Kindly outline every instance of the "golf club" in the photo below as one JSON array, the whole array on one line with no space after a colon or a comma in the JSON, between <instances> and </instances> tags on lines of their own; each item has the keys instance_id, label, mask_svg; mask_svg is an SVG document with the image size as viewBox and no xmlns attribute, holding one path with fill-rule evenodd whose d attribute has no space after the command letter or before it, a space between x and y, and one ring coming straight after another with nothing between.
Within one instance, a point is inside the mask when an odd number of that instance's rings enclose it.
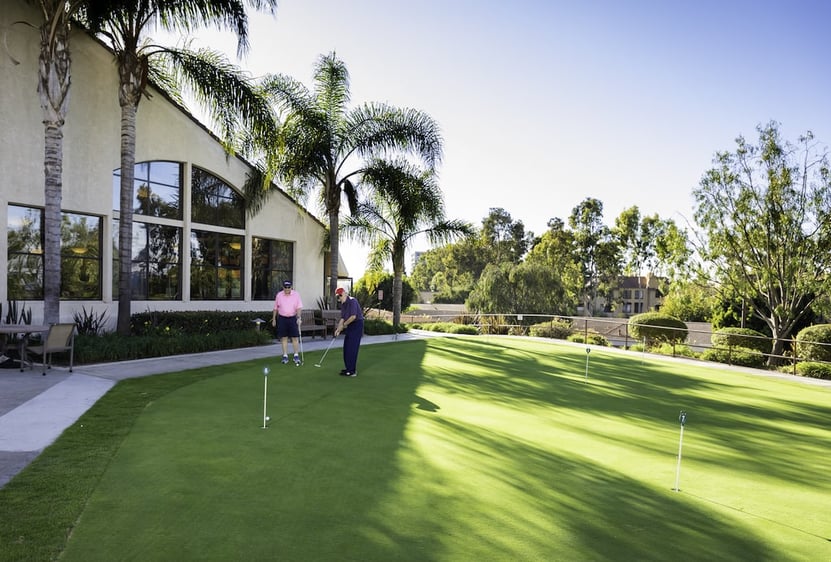
<instances>
[{"instance_id":1,"label":"golf club","mask_svg":"<svg viewBox=\"0 0 831 562\"><path fill-rule=\"evenodd\" d=\"M299 338L300 355L301 359L300 364L305 364L305 361L303 349L303 342L302 333L301 331ZM297 363L296 366L300 366Z\"/></svg>"},{"instance_id":2,"label":"golf club","mask_svg":"<svg viewBox=\"0 0 831 562\"><path fill-rule=\"evenodd\" d=\"M332 346L336 338L333 336L332 340L331 340L329 345L325 351L320 361L320 362L315 364L315 367L321 367L323 362L325 358Z\"/></svg>"}]
</instances>

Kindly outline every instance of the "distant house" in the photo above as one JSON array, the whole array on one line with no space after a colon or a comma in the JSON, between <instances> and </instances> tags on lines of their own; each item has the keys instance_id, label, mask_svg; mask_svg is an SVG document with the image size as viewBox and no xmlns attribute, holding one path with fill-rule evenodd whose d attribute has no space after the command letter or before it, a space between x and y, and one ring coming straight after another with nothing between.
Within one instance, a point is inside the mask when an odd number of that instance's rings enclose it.
<instances>
[{"instance_id":1,"label":"distant house","mask_svg":"<svg viewBox=\"0 0 831 562\"><path fill-rule=\"evenodd\" d=\"M620 315L626 317L646 312L658 311L663 302L663 295L658 287L662 279L655 276L625 276L620 278L619 286L612 291L611 303L614 307L612 311L615 315Z\"/></svg>"},{"instance_id":2,"label":"distant house","mask_svg":"<svg viewBox=\"0 0 831 562\"><path fill-rule=\"evenodd\" d=\"M325 261L326 226L278 187L260 212L250 217L244 210L242 188L253 166L242 158L226 154L221 142L186 110L153 87L138 107L133 237L132 311L163 310L271 310L273 299L285 279L292 279L308 305L327 294ZM61 279L60 321L69 321L84 308L116 317L118 299L118 245L120 161L120 109L118 103L118 76L112 52L94 38L78 29L71 38L72 72L71 100L63 133L63 159ZM22 20L39 26L40 12L24 0L4 0L0 18L3 40L0 59L0 222L7 226L0 233L0 301L19 300L32 310L36 324L43 313L44 128L37 90L38 61L40 37L36 29L11 23Z\"/></svg>"}]
</instances>

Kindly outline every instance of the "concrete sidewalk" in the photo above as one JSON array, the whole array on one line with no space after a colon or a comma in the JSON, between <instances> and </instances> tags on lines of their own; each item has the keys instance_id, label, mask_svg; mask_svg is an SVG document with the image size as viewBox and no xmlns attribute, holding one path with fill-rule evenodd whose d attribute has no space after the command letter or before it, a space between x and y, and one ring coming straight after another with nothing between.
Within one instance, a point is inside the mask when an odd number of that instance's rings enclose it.
<instances>
[{"instance_id":1,"label":"concrete sidewalk","mask_svg":"<svg viewBox=\"0 0 831 562\"><path fill-rule=\"evenodd\" d=\"M67 368L53 367L44 377L37 368L21 372L16 369L0 369L0 488L33 460L120 380L197 368L265 358L277 358L282 354L280 344L265 346L104 364L76 366L71 374ZM303 354L331 347L323 368L333 376L343 367L341 351L343 339L339 338L332 343L331 339L303 339ZM419 339L429 336L417 333L409 333L396 336L363 336L362 345ZM314 368L313 362L308 359L302 369ZM315 353L315 361L321 357Z\"/></svg>"}]
</instances>

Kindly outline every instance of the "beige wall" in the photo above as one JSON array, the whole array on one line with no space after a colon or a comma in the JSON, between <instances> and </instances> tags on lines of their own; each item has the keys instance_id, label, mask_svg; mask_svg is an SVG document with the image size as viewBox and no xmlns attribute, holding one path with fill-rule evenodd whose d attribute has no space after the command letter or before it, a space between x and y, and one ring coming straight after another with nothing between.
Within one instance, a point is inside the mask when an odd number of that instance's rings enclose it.
<instances>
[{"instance_id":1,"label":"beige wall","mask_svg":"<svg viewBox=\"0 0 831 562\"><path fill-rule=\"evenodd\" d=\"M104 284L102 301L61 301L61 320L69 320L84 306L100 311L107 307L114 318L117 307L110 292L111 258L110 244L113 213L112 173L120 163L120 111L117 98L117 74L111 53L87 35L76 31L71 38L72 83L67 121L64 128L62 208L66 211L88 213L103 217ZM37 88L38 30L24 25L10 26L11 22L23 20L38 25L38 13L22 0L4 0L0 16L0 33L6 32L7 52L21 63L16 65L0 46L0 224L6 226L8 204L18 204L42 207L44 203L43 128ZM227 156L218 142L191 117L152 89L152 98L143 98L138 108L136 161L171 160L203 168L239 189L244 183L250 165L238 158ZM323 256L321 251L325 227L280 190L273 196L260 214L247 220L245 232L247 250L252 236L295 241L295 286L301 293L307 307L312 307L323 292ZM134 301L131 311L160 310L271 310L271 302L250 301L250 282L246 282L245 297L242 301ZM1 228L0 241L0 303L7 301L7 229ZM42 302L27 302L36 320L42 317ZM189 269L188 254L185 250L183 268L186 276ZM245 272L250 273L250 250L246 252Z\"/></svg>"}]
</instances>

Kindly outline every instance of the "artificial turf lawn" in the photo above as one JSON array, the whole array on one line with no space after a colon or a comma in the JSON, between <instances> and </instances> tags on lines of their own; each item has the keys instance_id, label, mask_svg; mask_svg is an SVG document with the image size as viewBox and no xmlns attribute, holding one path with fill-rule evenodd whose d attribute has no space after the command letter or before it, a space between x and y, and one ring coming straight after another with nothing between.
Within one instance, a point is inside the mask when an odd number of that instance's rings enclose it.
<instances>
[{"instance_id":1,"label":"artificial turf lawn","mask_svg":"<svg viewBox=\"0 0 831 562\"><path fill-rule=\"evenodd\" d=\"M528 340L477 337L440 339L363 346L357 379L337 377L338 361L314 369L322 352L307 354L305 367L294 368L258 361L191 372L127 381L130 393L158 393L116 438L115 452L98 481L77 492L87 502L62 555L63 560L662 560L831 560L831 466L829 456L831 410L829 389L699 365L645 359L640 355L596 350L590 355L587 381L585 348ZM681 409L687 412L679 492L674 492ZM265 365L272 367L268 382L269 429L261 429ZM89 412L117 426L118 413L106 413L109 395ZM190 377L187 386L169 385L167 394L155 387L178 377ZM98 422L86 417L85 431L99 432ZM54 446L80 429L75 425Z\"/></svg>"}]
</instances>

